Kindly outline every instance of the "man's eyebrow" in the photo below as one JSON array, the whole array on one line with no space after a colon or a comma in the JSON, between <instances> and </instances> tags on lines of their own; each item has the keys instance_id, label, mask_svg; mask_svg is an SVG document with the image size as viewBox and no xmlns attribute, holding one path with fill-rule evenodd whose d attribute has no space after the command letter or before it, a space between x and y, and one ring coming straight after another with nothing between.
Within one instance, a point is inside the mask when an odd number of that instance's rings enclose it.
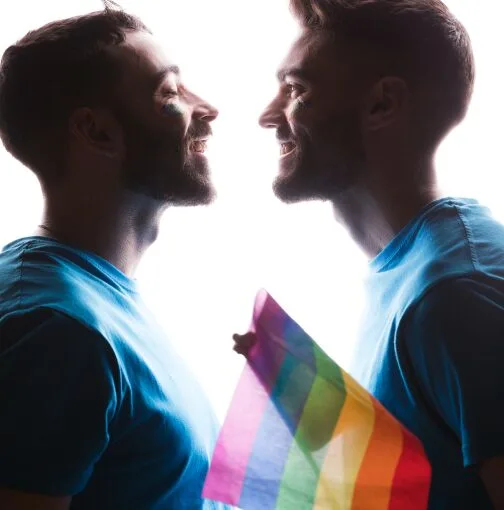
<instances>
[{"instance_id":1,"label":"man's eyebrow","mask_svg":"<svg viewBox=\"0 0 504 510\"><path fill-rule=\"evenodd\" d=\"M167 65L158 70L155 74L152 80L153 85L155 88L159 86L168 74L175 74L178 78L180 75L180 68L175 65Z\"/></svg>"},{"instance_id":2,"label":"man's eyebrow","mask_svg":"<svg viewBox=\"0 0 504 510\"><path fill-rule=\"evenodd\" d=\"M277 73L277 78L279 82L283 82L288 76L296 77L301 79L308 80L309 78L307 73L303 69L296 67L289 67L280 69Z\"/></svg>"}]
</instances>

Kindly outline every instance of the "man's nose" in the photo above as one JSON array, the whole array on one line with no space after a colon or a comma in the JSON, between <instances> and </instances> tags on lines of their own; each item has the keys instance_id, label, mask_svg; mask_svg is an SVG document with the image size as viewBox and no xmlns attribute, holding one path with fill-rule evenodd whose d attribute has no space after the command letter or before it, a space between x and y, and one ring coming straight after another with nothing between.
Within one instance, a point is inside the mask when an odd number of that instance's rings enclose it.
<instances>
[{"instance_id":1,"label":"man's nose","mask_svg":"<svg viewBox=\"0 0 504 510\"><path fill-rule=\"evenodd\" d=\"M200 99L194 108L193 112L193 116L199 120L203 121L208 123L214 121L218 117L219 113L217 109L213 106L206 102Z\"/></svg>"},{"instance_id":2,"label":"man's nose","mask_svg":"<svg viewBox=\"0 0 504 510\"><path fill-rule=\"evenodd\" d=\"M259 123L261 127L266 128L276 128L282 124L282 120L284 117L284 113L277 100L274 100L269 104L259 118Z\"/></svg>"}]
</instances>

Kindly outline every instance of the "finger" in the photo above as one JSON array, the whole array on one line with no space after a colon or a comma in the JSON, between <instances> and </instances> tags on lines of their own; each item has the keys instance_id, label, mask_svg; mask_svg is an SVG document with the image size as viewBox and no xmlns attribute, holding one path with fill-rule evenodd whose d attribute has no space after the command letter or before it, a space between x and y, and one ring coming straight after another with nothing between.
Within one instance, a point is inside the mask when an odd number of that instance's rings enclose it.
<instances>
[{"instance_id":1,"label":"finger","mask_svg":"<svg viewBox=\"0 0 504 510\"><path fill-rule=\"evenodd\" d=\"M233 348L234 351L241 355L247 356L248 353L250 348L242 346L238 344L235 344L235 345Z\"/></svg>"},{"instance_id":2,"label":"finger","mask_svg":"<svg viewBox=\"0 0 504 510\"><path fill-rule=\"evenodd\" d=\"M249 332L243 335L235 334L232 336L235 343L233 347L234 351L246 357L248 356L252 347L256 342L256 338L255 333Z\"/></svg>"},{"instance_id":3,"label":"finger","mask_svg":"<svg viewBox=\"0 0 504 510\"><path fill-rule=\"evenodd\" d=\"M256 338L255 333L251 332L249 332L243 335L238 334L234 334L232 337L235 342L244 345L252 345L256 342Z\"/></svg>"}]
</instances>

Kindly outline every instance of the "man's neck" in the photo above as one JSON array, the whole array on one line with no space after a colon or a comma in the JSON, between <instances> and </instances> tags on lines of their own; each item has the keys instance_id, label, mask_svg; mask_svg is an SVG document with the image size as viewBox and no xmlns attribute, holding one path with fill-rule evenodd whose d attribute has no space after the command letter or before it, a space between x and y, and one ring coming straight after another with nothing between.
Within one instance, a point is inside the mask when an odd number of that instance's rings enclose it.
<instances>
[{"instance_id":1,"label":"man's neck","mask_svg":"<svg viewBox=\"0 0 504 510\"><path fill-rule=\"evenodd\" d=\"M333 201L333 207L336 219L345 226L355 241L370 259L379 254L395 236L413 219L418 215L423 208L441 196L435 182L433 181L422 186L414 185L410 186L398 185L394 186L389 184L384 186L357 187L343 193Z\"/></svg>"},{"instance_id":2,"label":"man's neck","mask_svg":"<svg viewBox=\"0 0 504 510\"><path fill-rule=\"evenodd\" d=\"M41 224L44 228L38 228L37 235L54 238L59 241L83 250L95 253L108 261L128 276L132 276L144 252L155 240L158 234L160 219L165 207L156 201L128 193L122 193L112 197L99 197L82 193L73 200L64 195L46 197L45 209Z\"/></svg>"}]
</instances>

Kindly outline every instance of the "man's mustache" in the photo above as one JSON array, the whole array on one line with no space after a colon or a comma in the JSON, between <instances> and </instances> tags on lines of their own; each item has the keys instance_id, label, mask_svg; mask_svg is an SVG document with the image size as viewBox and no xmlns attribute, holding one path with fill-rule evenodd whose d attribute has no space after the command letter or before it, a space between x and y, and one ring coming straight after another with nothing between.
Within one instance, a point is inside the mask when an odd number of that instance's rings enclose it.
<instances>
[{"instance_id":1,"label":"man's mustache","mask_svg":"<svg viewBox=\"0 0 504 510\"><path fill-rule=\"evenodd\" d=\"M198 123L190 124L186 137L189 143L196 140L205 139L211 137L213 133L211 127L209 123L203 123L202 122Z\"/></svg>"},{"instance_id":2,"label":"man's mustache","mask_svg":"<svg viewBox=\"0 0 504 510\"><path fill-rule=\"evenodd\" d=\"M281 126L277 128L276 132L276 136L278 143L285 143L290 141L294 141L295 138L294 135L288 126Z\"/></svg>"}]
</instances>

